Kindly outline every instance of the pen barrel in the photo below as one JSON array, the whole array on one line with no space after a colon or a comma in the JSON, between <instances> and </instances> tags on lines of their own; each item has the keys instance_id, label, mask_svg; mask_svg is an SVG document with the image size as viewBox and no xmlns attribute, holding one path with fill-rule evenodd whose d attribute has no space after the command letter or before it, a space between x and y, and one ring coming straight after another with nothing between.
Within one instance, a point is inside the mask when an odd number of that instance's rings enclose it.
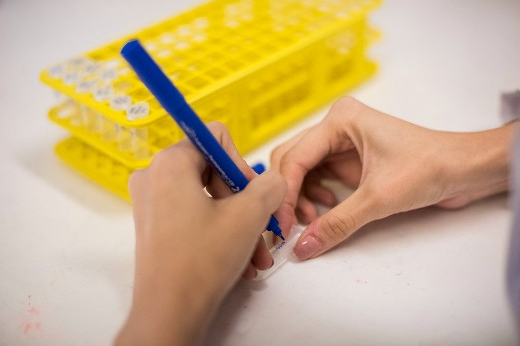
<instances>
[{"instance_id":1,"label":"pen barrel","mask_svg":"<svg viewBox=\"0 0 520 346\"><path fill-rule=\"evenodd\" d=\"M121 53L131 66L144 84L156 98L166 111L170 114L185 133L202 154L233 192L238 192L244 189L248 185L248 180L236 165L204 124L188 104L182 95L138 41L134 40L127 43L123 48Z\"/></svg>"},{"instance_id":2,"label":"pen barrel","mask_svg":"<svg viewBox=\"0 0 520 346\"><path fill-rule=\"evenodd\" d=\"M234 193L241 191L247 186L248 180L218 142L212 134L188 104L182 95L137 40L129 41L122 49L121 53L142 81L163 107L173 118L214 169ZM266 228L281 237L281 231L278 226L278 221L272 215Z\"/></svg>"},{"instance_id":3,"label":"pen barrel","mask_svg":"<svg viewBox=\"0 0 520 346\"><path fill-rule=\"evenodd\" d=\"M165 107L193 143L222 179L234 193L241 191L246 187L249 181L244 174L233 161L213 135L188 104L184 103L181 107L176 107L171 110Z\"/></svg>"}]
</instances>

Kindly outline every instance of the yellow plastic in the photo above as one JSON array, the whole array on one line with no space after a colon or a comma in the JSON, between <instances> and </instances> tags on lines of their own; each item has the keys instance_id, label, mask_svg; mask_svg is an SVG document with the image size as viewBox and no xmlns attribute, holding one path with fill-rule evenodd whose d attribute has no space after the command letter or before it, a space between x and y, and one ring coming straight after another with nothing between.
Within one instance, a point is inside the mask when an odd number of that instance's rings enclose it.
<instances>
[{"instance_id":1,"label":"yellow plastic","mask_svg":"<svg viewBox=\"0 0 520 346\"><path fill-rule=\"evenodd\" d=\"M55 149L57 154L68 164L85 175L93 181L123 198L130 201L128 189L128 180L132 170L112 159L96 149L91 147L78 139L72 137L58 143Z\"/></svg>"},{"instance_id":2,"label":"yellow plastic","mask_svg":"<svg viewBox=\"0 0 520 346\"><path fill-rule=\"evenodd\" d=\"M138 168L147 167L154 153L184 137L180 130L121 58L119 52L124 43L133 38L138 38L185 96L188 101L205 122L218 120L226 124L240 152L244 154L260 145L335 97L360 83L375 72L377 66L366 57L366 48L374 39L375 30L368 25L367 16L379 4L380 0L215 0L100 48L51 67L40 74L42 81L65 96L49 114L50 119L66 129L89 148L131 171ZM72 154L61 143L57 149L58 154L75 167L92 177L105 174L93 166L83 165L67 157ZM128 117L128 104L149 109L148 114L142 117ZM125 182L102 178L104 186L117 185L117 191Z\"/></svg>"}]
</instances>

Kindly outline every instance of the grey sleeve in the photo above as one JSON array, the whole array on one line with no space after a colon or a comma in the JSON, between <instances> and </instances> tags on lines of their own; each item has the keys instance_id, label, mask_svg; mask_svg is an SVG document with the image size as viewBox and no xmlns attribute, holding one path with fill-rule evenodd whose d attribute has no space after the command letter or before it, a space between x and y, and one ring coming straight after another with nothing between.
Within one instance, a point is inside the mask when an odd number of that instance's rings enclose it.
<instances>
[{"instance_id":1,"label":"grey sleeve","mask_svg":"<svg viewBox=\"0 0 520 346\"><path fill-rule=\"evenodd\" d=\"M507 123L516 120L520 119L520 90L518 90L508 93L503 93L501 96L501 116L503 120Z\"/></svg>"},{"instance_id":2,"label":"grey sleeve","mask_svg":"<svg viewBox=\"0 0 520 346\"><path fill-rule=\"evenodd\" d=\"M520 138L517 136L514 156L511 169L512 179L512 194L513 224L509 251L508 276L508 289L511 303L519 325L520 325L520 190Z\"/></svg>"},{"instance_id":3,"label":"grey sleeve","mask_svg":"<svg viewBox=\"0 0 520 346\"><path fill-rule=\"evenodd\" d=\"M513 150L511 166L511 183L512 199L511 204L513 212L513 222L509 252L509 258L507 271L508 291L511 304L517 320L517 325L520 325L520 138L518 133ZM502 95L502 107L501 111L503 119L507 122L520 119L520 91L515 92Z\"/></svg>"}]
</instances>

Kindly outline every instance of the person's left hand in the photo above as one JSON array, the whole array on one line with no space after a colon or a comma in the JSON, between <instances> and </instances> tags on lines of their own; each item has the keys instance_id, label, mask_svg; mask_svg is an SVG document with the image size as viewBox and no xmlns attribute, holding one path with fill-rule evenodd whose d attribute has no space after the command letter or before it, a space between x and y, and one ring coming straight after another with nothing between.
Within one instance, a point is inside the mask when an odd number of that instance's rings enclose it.
<instances>
[{"instance_id":1,"label":"person's left hand","mask_svg":"<svg viewBox=\"0 0 520 346\"><path fill-rule=\"evenodd\" d=\"M129 185L133 203L136 234L136 262L134 298L131 314L117 341L122 342L149 344L182 342L192 344L203 329L225 295L237 281L242 273L245 278L255 278L257 269L267 269L273 264L272 259L261 236L272 213L279 207L286 190L285 180L278 173L268 172L258 176L239 155L225 127L217 122L208 126L214 135L235 162L251 181L243 191L234 195L191 143L186 139L156 155L149 168L133 173ZM204 186L213 197L207 196Z\"/></svg>"}]
</instances>

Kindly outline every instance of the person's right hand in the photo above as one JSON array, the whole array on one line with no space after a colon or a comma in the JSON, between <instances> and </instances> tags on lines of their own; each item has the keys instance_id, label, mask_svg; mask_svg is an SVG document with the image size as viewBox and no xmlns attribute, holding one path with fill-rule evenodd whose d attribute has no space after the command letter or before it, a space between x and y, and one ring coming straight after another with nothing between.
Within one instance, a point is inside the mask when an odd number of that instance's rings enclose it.
<instances>
[{"instance_id":1,"label":"person's right hand","mask_svg":"<svg viewBox=\"0 0 520 346\"><path fill-rule=\"evenodd\" d=\"M453 133L430 130L379 112L350 97L345 97L335 103L323 121L275 149L271 158L272 169L279 170L288 182L288 191L277 214L282 230L288 230L295 221L295 210L298 217L309 224L296 244L294 251L300 259L316 257L340 243L365 224L397 213L432 205L448 208L461 207L476 199L508 189L508 154L513 135L513 124L497 129L473 133ZM322 179L335 179L356 189L350 197L338 204L332 191L322 185ZM313 202L318 202L334 208L318 218Z\"/></svg>"}]
</instances>

